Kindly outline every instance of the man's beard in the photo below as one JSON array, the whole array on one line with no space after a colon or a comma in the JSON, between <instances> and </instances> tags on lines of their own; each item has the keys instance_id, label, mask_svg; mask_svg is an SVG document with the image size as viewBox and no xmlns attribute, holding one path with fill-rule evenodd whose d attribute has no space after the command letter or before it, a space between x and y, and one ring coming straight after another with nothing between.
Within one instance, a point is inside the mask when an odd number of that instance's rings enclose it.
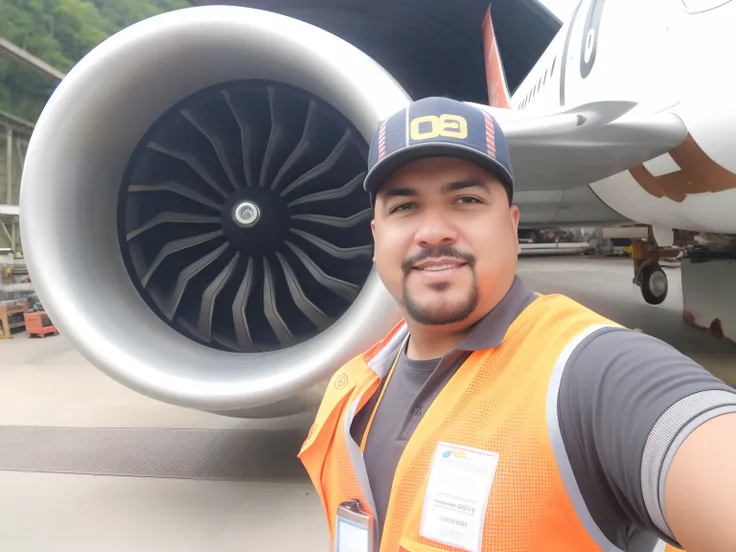
<instances>
[{"instance_id":1,"label":"man's beard","mask_svg":"<svg viewBox=\"0 0 736 552\"><path fill-rule=\"evenodd\" d=\"M472 272L474 268L475 259L472 255L461 253L450 245L424 248L418 255L406 260L401 264L404 275L403 284L403 302L407 315L420 324L434 326L451 324L465 320L474 312L479 302L479 291L474 271L472 285L465 300L452 305L438 298L434 305L423 305L412 297L407 285L407 280L412 271L415 264L424 259L444 257L456 258L462 260ZM449 285L441 282L432 286L438 292Z\"/></svg>"}]
</instances>

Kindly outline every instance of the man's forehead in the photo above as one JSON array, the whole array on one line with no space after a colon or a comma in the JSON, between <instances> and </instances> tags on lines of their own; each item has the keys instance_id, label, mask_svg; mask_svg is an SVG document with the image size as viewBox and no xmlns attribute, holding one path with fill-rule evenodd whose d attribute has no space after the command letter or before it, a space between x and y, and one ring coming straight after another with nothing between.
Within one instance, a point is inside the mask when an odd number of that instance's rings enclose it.
<instances>
[{"instance_id":1,"label":"man's forehead","mask_svg":"<svg viewBox=\"0 0 736 552\"><path fill-rule=\"evenodd\" d=\"M428 164L423 166L419 165L405 166L394 174L379 190L378 195L405 195L410 191L417 194L423 192L445 192L473 186L490 189L493 183L498 180L491 174L479 167L471 163L463 164L451 164L436 163L432 166Z\"/></svg>"}]
</instances>

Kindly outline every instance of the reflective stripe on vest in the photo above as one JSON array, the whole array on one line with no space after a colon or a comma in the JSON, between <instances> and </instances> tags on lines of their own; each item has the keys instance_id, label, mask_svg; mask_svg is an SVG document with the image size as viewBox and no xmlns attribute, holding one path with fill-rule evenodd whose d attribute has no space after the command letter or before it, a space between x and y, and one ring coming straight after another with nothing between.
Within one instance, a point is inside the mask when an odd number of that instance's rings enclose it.
<instances>
[{"instance_id":1,"label":"reflective stripe on vest","mask_svg":"<svg viewBox=\"0 0 736 552\"><path fill-rule=\"evenodd\" d=\"M625 552L616 546L607 538L593 519L586 505L576 480L564 444L558 414L558 400L563 374L570 358L578 346L588 337L599 330L612 327L608 324L600 324L588 327L571 341L565 348L555 363L549 385L547 396L547 420L550 439L558 467L570 499L580 520L587 531L593 538L601 549L607 552ZM672 552L680 550L657 538L652 552Z\"/></svg>"},{"instance_id":2,"label":"reflective stripe on vest","mask_svg":"<svg viewBox=\"0 0 736 552\"><path fill-rule=\"evenodd\" d=\"M433 401L406 446L395 472L386 518L382 523L379 552L424 552L453 549L422 537L419 533L421 513L432 458L438 442L444 441L499 453L499 462L488 502L483 530L483 552L578 551L619 552L594 522L583 501L564 450L557 415L557 399L564 368L578 345L596 330L619 326L563 296L542 295L524 310L511 325L500 347L472 353ZM376 391L406 334L405 325L399 324L376 346L345 364L332 378L309 435L299 455L323 503L333 547L337 506L347 500L359 500L365 511L375 515L375 506L368 482L363 457L349 430L355 415Z\"/></svg>"},{"instance_id":3,"label":"reflective stripe on vest","mask_svg":"<svg viewBox=\"0 0 736 552\"><path fill-rule=\"evenodd\" d=\"M332 376L309 433L298 455L304 465L321 500L326 515L331 542L331 550L334 545L336 515L337 507L343 502L354 499L360 502L363 510L375 516L376 509L361 451L358 445L351 437L350 428L356 414L372 396L390 367L392 356L396 354L407 333L406 325L402 321L397 324L383 340L361 355L352 359ZM374 542L379 542L377 534Z\"/></svg>"}]
</instances>

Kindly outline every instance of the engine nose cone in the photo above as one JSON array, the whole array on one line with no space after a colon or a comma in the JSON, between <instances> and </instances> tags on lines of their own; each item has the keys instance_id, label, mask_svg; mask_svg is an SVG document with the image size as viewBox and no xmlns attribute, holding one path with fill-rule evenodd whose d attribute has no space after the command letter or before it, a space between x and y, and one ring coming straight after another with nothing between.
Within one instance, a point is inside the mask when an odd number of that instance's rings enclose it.
<instances>
[{"instance_id":1,"label":"engine nose cone","mask_svg":"<svg viewBox=\"0 0 736 552\"><path fill-rule=\"evenodd\" d=\"M236 205L234 212L234 219L237 224L244 227L250 227L256 224L260 218L261 214L257 204L250 201L245 201Z\"/></svg>"},{"instance_id":2,"label":"engine nose cone","mask_svg":"<svg viewBox=\"0 0 736 552\"><path fill-rule=\"evenodd\" d=\"M292 223L286 201L276 193L267 188L263 188L259 186L247 186L232 192L231 196L225 201L222 209L221 222L222 231L230 246L245 255L265 255L281 249L288 240Z\"/></svg>"}]
</instances>

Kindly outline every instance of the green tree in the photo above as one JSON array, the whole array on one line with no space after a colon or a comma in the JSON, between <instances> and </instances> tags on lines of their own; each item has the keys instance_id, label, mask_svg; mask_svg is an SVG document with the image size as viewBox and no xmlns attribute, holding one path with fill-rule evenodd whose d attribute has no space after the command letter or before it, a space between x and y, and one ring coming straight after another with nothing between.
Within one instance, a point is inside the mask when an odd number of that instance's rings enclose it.
<instances>
[{"instance_id":1,"label":"green tree","mask_svg":"<svg viewBox=\"0 0 736 552\"><path fill-rule=\"evenodd\" d=\"M164 12L190 6L187 0L0 0L0 35L57 68L65 72L97 45L112 34L138 21ZM0 108L31 121L35 121L56 85L54 81L11 59L0 57Z\"/></svg>"},{"instance_id":2,"label":"green tree","mask_svg":"<svg viewBox=\"0 0 736 552\"><path fill-rule=\"evenodd\" d=\"M111 28L113 32L126 27L133 23L161 13L190 6L188 1L180 0L93 0L100 13L112 26Z\"/></svg>"}]
</instances>

